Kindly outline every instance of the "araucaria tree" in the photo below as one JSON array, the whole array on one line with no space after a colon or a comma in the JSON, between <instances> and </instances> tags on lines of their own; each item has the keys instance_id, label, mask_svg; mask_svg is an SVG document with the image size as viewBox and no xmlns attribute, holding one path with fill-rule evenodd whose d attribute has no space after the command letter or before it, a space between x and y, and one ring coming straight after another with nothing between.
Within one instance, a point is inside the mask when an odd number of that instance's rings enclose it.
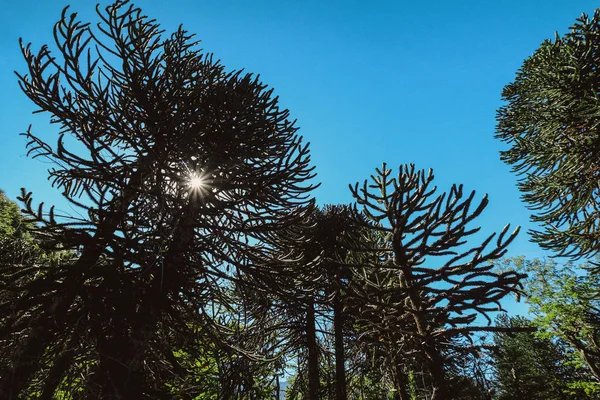
<instances>
[{"instance_id":1,"label":"araucaria tree","mask_svg":"<svg viewBox=\"0 0 600 400\"><path fill-rule=\"evenodd\" d=\"M293 291L285 296L288 313L294 309L302 311L296 319L296 336L300 336L301 349L298 365L298 373L290 390L292 397L304 391L308 400L324 398L321 382L328 380L331 398L343 400L347 398L345 330L347 324L344 301L351 273L345 262L350 248L360 242L360 226L353 216L352 208L345 205L329 205L319 209L315 207L300 231L295 234L296 240L291 244L289 254L294 254L301 266L295 269L295 285L287 286ZM322 353L332 353L336 360L328 374L321 368L325 363L320 354L319 347L324 347L322 342L328 342L327 333L331 333L332 349L323 350ZM331 329L318 328L324 325Z\"/></svg>"},{"instance_id":2,"label":"araucaria tree","mask_svg":"<svg viewBox=\"0 0 600 400\"><path fill-rule=\"evenodd\" d=\"M488 313L502 310L500 302L507 294L520 292L520 280L525 276L514 271L498 272L491 262L503 256L507 247L519 230L508 234L508 224L498 236L492 234L473 247L466 246L466 238L478 232L479 228L470 226L489 203L486 196L473 208L474 192L465 197L462 186L453 185L448 193L437 194L432 184L434 177L431 171L415 170L414 165L401 166L396 178L385 165L372 177L372 181L350 187L355 198L371 222L366 230L379 236L370 247L361 249L367 253L362 271L355 268L353 293L357 317L365 338L371 337L371 346L383 348L399 399L414 398L416 389L413 377L423 368L423 381L428 381L428 399L450 399L447 369L455 357L479 350L473 337L476 333L504 329L477 323L478 315L491 322Z\"/></svg>"},{"instance_id":3,"label":"araucaria tree","mask_svg":"<svg viewBox=\"0 0 600 400\"><path fill-rule=\"evenodd\" d=\"M212 346L227 347L229 330L215 322L214 310L229 301L227 292L247 281L257 285L277 272L255 265L254 259L264 259L263 249L277 247L277 231L297 221L307 208L312 175L307 146L302 144L287 110L280 110L271 90L250 74L231 72L199 50L191 35L180 29L168 36L138 9L120 0L105 9L96 9L101 20L95 30L65 9L54 30L56 53L46 46L35 52L29 44L21 44L28 72L18 74L22 90L59 130L54 146L34 134L30 128L26 133L30 155L51 161L50 179L82 217L68 217L33 205L31 193L23 192L22 201L47 246L72 251L73 258L57 264L2 265L0 316L0 398L8 399L35 394L48 400L60 392L87 398L168 398L173 387L185 398L186 363L174 355L174 349L193 358L197 341L210 342Z\"/></svg>"},{"instance_id":4,"label":"araucaria tree","mask_svg":"<svg viewBox=\"0 0 600 400\"><path fill-rule=\"evenodd\" d=\"M543 230L533 232L533 239L543 247L554 251L560 255L569 255L575 257L596 255L600 249L600 135L600 10L596 10L592 19L584 14L564 36L545 41L533 55L524 61L513 82L504 88L502 96L506 103L498 112L497 137L511 147L502 153L502 159L513 167L513 171L521 175L519 186L525 200L534 211L533 220L542 224Z\"/></svg>"}]
</instances>

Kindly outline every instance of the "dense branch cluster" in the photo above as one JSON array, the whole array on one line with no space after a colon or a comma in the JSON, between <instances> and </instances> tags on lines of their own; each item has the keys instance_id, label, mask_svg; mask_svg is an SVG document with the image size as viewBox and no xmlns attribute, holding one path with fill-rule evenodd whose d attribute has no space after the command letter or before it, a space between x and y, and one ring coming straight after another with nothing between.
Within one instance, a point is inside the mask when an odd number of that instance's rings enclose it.
<instances>
[{"instance_id":1,"label":"dense branch cluster","mask_svg":"<svg viewBox=\"0 0 600 400\"><path fill-rule=\"evenodd\" d=\"M352 192L371 222L369 226L377 235L372 248L367 250L366 265L354 280L358 283L356 293L358 313L363 319L365 334L378 338L381 345L393 349L400 349L398 353L388 352L394 365L396 385L403 399L409 397L406 391L408 374L412 367L410 360L422 357L435 386L432 398L448 398L444 365L457 354L477 350L472 337L472 333L495 330L487 313L503 310L499 301L510 293L520 293L520 280L525 276L514 271L498 272L491 262L503 256L508 245L518 233L518 229L508 235L508 224L493 242L496 234L492 234L475 247L465 247L467 237L480 230L469 226L488 204L485 197L475 209L471 208L475 192L464 198L462 186L452 186L450 192L436 195L436 187L432 187L433 172L416 171L413 164L401 167L397 177L391 177L392 171L384 165L372 178L372 182L351 187ZM475 325L477 314L488 319L488 326Z\"/></svg>"},{"instance_id":2,"label":"dense branch cluster","mask_svg":"<svg viewBox=\"0 0 600 400\"><path fill-rule=\"evenodd\" d=\"M598 161L600 150L599 130L600 126L600 84L598 68L600 64L600 11L597 10L592 18L583 15L565 36L545 41L535 53L524 62L514 81L504 88L502 95L506 103L498 112L497 137L510 145L510 149L502 152L502 160L513 166L513 170L521 176L520 187L524 199L534 211L533 220L542 223L543 231L533 232L533 237L542 247L555 251L559 254L578 257L596 254L600 248L599 190L600 168Z\"/></svg>"},{"instance_id":3,"label":"dense branch cluster","mask_svg":"<svg viewBox=\"0 0 600 400\"><path fill-rule=\"evenodd\" d=\"M307 146L302 144L286 110L280 110L271 92L253 75L227 71L210 57L199 52L191 36L181 29L165 39L157 24L143 16L139 10L120 1L97 13L102 20L95 31L65 10L54 31L58 57L45 46L35 54L29 45L22 45L29 72L18 76L24 93L61 128L55 147L27 131L29 154L51 160L55 166L49 173L53 183L87 218L69 218L33 209L30 193L22 193L26 211L39 225L39 231L56 246L73 252L73 258L58 266L35 265L35 277L26 286L8 285L15 297L1 304L3 318L0 333L4 348L0 376L2 398L22 391L41 374L46 376L41 392L48 397L74 376L85 376L76 384L107 398L114 392L132 399L144 392L182 369L171 353L169 342L193 343L198 329L213 337L219 329L208 308L212 303L229 302L223 287L240 275L256 273L252 260L260 245L248 245L249 241L271 244L273 233L298 219L308 201L309 184L304 183L312 177ZM4 273L15 280L25 271L8 267ZM197 177L203 184L193 188L187 183ZM81 146L68 146L75 139ZM122 61L111 64L112 57Z\"/></svg>"}]
</instances>

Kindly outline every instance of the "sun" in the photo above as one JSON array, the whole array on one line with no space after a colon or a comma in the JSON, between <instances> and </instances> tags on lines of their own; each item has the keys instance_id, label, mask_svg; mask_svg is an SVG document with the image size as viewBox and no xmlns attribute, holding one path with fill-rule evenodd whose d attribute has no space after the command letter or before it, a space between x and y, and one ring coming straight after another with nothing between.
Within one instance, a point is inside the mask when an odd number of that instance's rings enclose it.
<instances>
[{"instance_id":1,"label":"sun","mask_svg":"<svg viewBox=\"0 0 600 400\"><path fill-rule=\"evenodd\" d=\"M198 190L203 188L206 186L206 182L204 178L202 177L197 175L193 175L189 178L188 183L188 187L193 190Z\"/></svg>"}]
</instances>

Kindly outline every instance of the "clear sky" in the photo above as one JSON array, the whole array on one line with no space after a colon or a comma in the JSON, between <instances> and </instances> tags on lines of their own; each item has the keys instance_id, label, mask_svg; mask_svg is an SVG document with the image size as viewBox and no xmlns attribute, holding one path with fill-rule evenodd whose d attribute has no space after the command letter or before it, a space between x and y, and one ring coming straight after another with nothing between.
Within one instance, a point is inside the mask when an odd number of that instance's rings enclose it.
<instances>
[{"instance_id":1,"label":"clear sky","mask_svg":"<svg viewBox=\"0 0 600 400\"><path fill-rule=\"evenodd\" d=\"M418 168L434 168L438 188L447 190L453 182L463 183L466 189L489 194L490 205L478 222L486 233L499 230L508 222L525 228L512 246L509 255L540 256L544 254L529 239L526 230L532 227L515 186L516 178L499 159L500 143L494 139L495 111L501 104L501 88L511 81L523 60L556 31L564 33L582 12L592 13L598 2L589 0L426 1L256 0L205 1L201 0L141 0L134 2L170 32L180 24L203 41L202 48L218 57L228 68L260 73L263 81L273 87L281 102L298 121L299 131L311 144L313 159L322 185L315 193L319 204L348 202L352 200L346 185L366 179L384 161L391 167L414 162ZM50 127L45 116L31 115L34 107L19 90L13 71L25 71L18 44L19 36L37 47L52 40L52 28L66 2L53 0L3 1L0 17L0 123L0 187L14 200L23 186L34 192L34 199L66 207L46 180L46 164L25 157L25 140L18 135L31 123L35 132L53 142L55 129ZM94 21L94 2L76 1L72 8L84 19Z\"/></svg>"}]
</instances>

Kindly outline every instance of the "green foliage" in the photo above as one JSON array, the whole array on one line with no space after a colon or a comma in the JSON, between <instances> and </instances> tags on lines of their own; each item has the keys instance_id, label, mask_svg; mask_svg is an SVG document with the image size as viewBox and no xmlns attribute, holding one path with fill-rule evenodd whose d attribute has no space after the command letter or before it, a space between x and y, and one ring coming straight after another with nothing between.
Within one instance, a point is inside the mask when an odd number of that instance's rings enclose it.
<instances>
[{"instance_id":1,"label":"green foliage","mask_svg":"<svg viewBox=\"0 0 600 400\"><path fill-rule=\"evenodd\" d=\"M540 330L536 337L561 343L563 356L570 367L576 368L577 376L572 378L569 384L575 392L583 390L588 393L600 393L600 299L600 282L595 274L587 273L583 265L578 267L570 263L562 265L552 260L538 259L528 260L523 257L504 260L503 268L514 268L527 273L528 277L525 283L525 291L528 295L527 301L531 306L530 310L535 317L533 322Z\"/></svg>"},{"instance_id":2,"label":"green foliage","mask_svg":"<svg viewBox=\"0 0 600 400\"><path fill-rule=\"evenodd\" d=\"M555 251L559 254L577 257L596 254L600 249L600 220L598 216L600 168L598 161L600 157L600 24L600 10L596 10L592 18L584 15L577 20L569 33L544 42L532 56L525 60L514 81L503 89L502 98L507 102L498 112L497 138L510 145L510 149L502 152L502 159L513 167L513 171L522 177L518 186L524 194L523 198L534 212L533 220L542 223L544 231L533 231L533 239L543 247Z\"/></svg>"},{"instance_id":3,"label":"green foliage","mask_svg":"<svg viewBox=\"0 0 600 400\"><path fill-rule=\"evenodd\" d=\"M521 399L548 400L587 399L587 394L579 386L583 383L581 372L572 364L573 354L564 341L555 338L541 336L533 332L508 333L504 332L497 332L493 334L494 347L491 353L492 361L495 371L495 380L494 385L497 390L498 400L517 400ZM502 327L533 326L531 322L523 317L509 317L505 314L501 314L496 320L496 325Z\"/></svg>"},{"instance_id":4,"label":"green foliage","mask_svg":"<svg viewBox=\"0 0 600 400\"><path fill-rule=\"evenodd\" d=\"M0 237L6 238L7 237L18 238L23 237L26 233L28 224L24 222L24 219L21 215L20 210L17 204L7 198L3 191L0 190Z\"/></svg>"},{"instance_id":5,"label":"green foliage","mask_svg":"<svg viewBox=\"0 0 600 400\"><path fill-rule=\"evenodd\" d=\"M195 388L195 392L200 392L193 397L194 400L217 400L219 393L219 373L215 356L211 351L212 346L208 344L203 344L205 347L200 355L193 356L182 350L178 350L174 352L174 357L179 360L180 364L190 372L181 382L167 382L166 384L169 388L169 394L175 397L182 397L189 394L190 388Z\"/></svg>"},{"instance_id":6,"label":"green foliage","mask_svg":"<svg viewBox=\"0 0 600 400\"><path fill-rule=\"evenodd\" d=\"M5 263L16 263L20 264L27 263L43 255L36 242L32 237L29 231L35 226L27 220L21 213L20 209L16 203L8 199L0 189L0 264Z\"/></svg>"}]
</instances>

